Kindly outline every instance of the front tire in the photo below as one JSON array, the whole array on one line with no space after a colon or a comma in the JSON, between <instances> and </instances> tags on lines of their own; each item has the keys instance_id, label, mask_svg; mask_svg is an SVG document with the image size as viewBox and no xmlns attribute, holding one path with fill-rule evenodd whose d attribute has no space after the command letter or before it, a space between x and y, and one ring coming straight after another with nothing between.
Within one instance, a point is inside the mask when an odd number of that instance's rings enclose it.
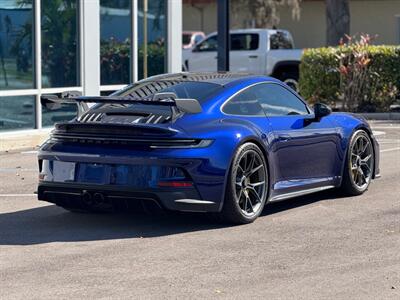
<instances>
[{"instance_id":1,"label":"front tire","mask_svg":"<svg viewBox=\"0 0 400 300\"><path fill-rule=\"evenodd\" d=\"M225 202L220 216L223 221L236 224L244 224L253 222L261 213L265 204L268 192L268 175L266 159L258 146L252 143L246 143L239 147L236 152L229 171L229 175L226 190Z\"/></svg>"},{"instance_id":2,"label":"front tire","mask_svg":"<svg viewBox=\"0 0 400 300\"><path fill-rule=\"evenodd\" d=\"M368 188L372 179L374 164L374 152L372 142L367 133L363 130L358 130L353 135L349 144L344 170L343 179L341 187L341 190L347 195L353 196L363 194Z\"/></svg>"}]
</instances>

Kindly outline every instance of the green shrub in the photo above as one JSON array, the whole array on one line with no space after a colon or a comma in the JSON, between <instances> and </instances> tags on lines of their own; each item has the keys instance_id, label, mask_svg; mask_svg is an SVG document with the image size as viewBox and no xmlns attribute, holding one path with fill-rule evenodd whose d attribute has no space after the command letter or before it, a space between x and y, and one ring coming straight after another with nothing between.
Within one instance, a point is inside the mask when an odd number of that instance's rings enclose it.
<instances>
[{"instance_id":1,"label":"green shrub","mask_svg":"<svg viewBox=\"0 0 400 300\"><path fill-rule=\"evenodd\" d=\"M107 84L113 84L130 83L130 41L128 40L121 42L111 39L109 40L101 41L100 47L101 57L100 64L101 62L101 82ZM158 43L149 43L147 48L148 76L150 76L165 73L165 45ZM138 50L138 74L139 78L143 78L143 47L141 46Z\"/></svg>"},{"instance_id":2,"label":"green shrub","mask_svg":"<svg viewBox=\"0 0 400 300\"><path fill-rule=\"evenodd\" d=\"M343 57L351 55L355 56L355 45L344 45L346 46L310 49L305 50L300 65L300 76L299 89L303 97L312 103L319 102L323 102L335 107L343 108L345 90L353 83L340 72L340 67L343 62ZM360 92L355 108L349 110L354 110L359 112L388 111L390 105L395 100L396 94L400 89L400 48L393 46L380 46L362 45L363 49L367 53L368 61L366 76L363 80L365 84Z\"/></svg>"},{"instance_id":3,"label":"green shrub","mask_svg":"<svg viewBox=\"0 0 400 300\"><path fill-rule=\"evenodd\" d=\"M148 72L148 76L151 76L159 74L166 73L166 66L165 61L166 57L165 50L165 45L160 45L156 43L149 44L147 49L148 53L147 58ZM143 47L140 47L138 57L139 61L138 62L138 74L139 78L143 78Z\"/></svg>"},{"instance_id":4,"label":"green shrub","mask_svg":"<svg viewBox=\"0 0 400 300\"><path fill-rule=\"evenodd\" d=\"M119 42L113 39L108 40L102 40L100 44L100 52L101 56L100 60L101 68L101 84L115 84L130 83L130 41Z\"/></svg>"}]
</instances>

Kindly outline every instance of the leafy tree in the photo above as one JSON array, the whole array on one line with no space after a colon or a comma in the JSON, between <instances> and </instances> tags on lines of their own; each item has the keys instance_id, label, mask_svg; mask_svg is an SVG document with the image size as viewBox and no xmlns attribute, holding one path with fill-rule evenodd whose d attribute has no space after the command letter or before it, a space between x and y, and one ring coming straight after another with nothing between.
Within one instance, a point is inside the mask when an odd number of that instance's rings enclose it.
<instances>
[{"instance_id":1,"label":"leafy tree","mask_svg":"<svg viewBox=\"0 0 400 300\"><path fill-rule=\"evenodd\" d=\"M328 46L335 46L339 44L340 40L344 38L346 34L349 35L350 29L350 19L349 0L326 0L326 14L327 30L326 34Z\"/></svg>"},{"instance_id":2,"label":"leafy tree","mask_svg":"<svg viewBox=\"0 0 400 300\"><path fill-rule=\"evenodd\" d=\"M41 13L42 49L42 69L43 75L49 77L49 83L44 82L45 87L47 85L54 87L65 86L74 86L78 84L77 80L78 74L78 51L77 16L77 0L41 0ZM27 40L32 40L32 25L26 25L19 33L12 48L14 52L17 52ZM32 3L32 0L18 0L16 5L24 6Z\"/></svg>"},{"instance_id":3,"label":"leafy tree","mask_svg":"<svg viewBox=\"0 0 400 300\"><path fill-rule=\"evenodd\" d=\"M78 66L77 47L78 43L77 24L77 0L42 0L42 29L42 54L43 74L48 75L51 82L50 86L75 86L77 83Z\"/></svg>"},{"instance_id":4,"label":"leafy tree","mask_svg":"<svg viewBox=\"0 0 400 300\"><path fill-rule=\"evenodd\" d=\"M271 28L278 25L280 21L279 8L283 6L289 6L292 11L292 16L294 19L299 18L300 14L300 4L301 0L231 0L231 8L233 15L233 19L237 18L238 12L242 13L245 12L246 18L248 20L253 20L253 25L257 28Z\"/></svg>"}]
</instances>

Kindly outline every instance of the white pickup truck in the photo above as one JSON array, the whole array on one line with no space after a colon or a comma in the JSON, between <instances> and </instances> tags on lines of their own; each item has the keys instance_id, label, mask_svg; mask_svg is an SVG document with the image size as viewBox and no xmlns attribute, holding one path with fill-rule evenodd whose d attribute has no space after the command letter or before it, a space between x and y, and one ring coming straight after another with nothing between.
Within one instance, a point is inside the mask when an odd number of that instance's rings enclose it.
<instances>
[{"instance_id":1,"label":"white pickup truck","mask_svg":"<svg viewBox=\"0 0 400 300\"><path fill-rule=\"evenodd\" d=\"M293 39L290 33L284 30L262 29L242 29L230 31L231 44L230 59L230 71L243 72L254 74L260 74L272 76L285 82L296 90L299 74L299 67L302 50L294 49ZM184 60L184 68L188 71L217 71L217 33L215 32L210 34L202 41L195 46Z\"/></svg>"}]
</instances>

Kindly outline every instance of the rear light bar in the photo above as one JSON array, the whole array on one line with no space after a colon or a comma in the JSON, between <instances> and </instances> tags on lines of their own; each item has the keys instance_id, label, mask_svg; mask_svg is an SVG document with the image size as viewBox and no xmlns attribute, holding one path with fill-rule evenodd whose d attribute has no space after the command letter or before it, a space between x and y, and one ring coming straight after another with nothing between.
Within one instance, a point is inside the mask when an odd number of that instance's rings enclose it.
<instances>
[{"instance_id":1,"label":"rear light bar","mask_svg":"<svg viewBox=\"0 0 400 300\"><path fill-rule=\"evenodd\" d=\"M179 143L179 139L178 142L172 143L165 142L163 143L154 143L149 147L154 149L163 148L176 148L180 149L185 148L203 148L207 147L212 144L213 140L201 139L203 140L193 140L193 142L183 143Z\"/></svg>"},{"instance_id":2,"label":"rear light bar","mask_svg":"<svg viewBox=\"0 0 400 300\"><path fill-rule=\"evenodd\" d=\"M183 187L193 187L193 183L192 182L182 181L159 181L158 184L159 187L174 187L178 188Z\"/></svg>"},{"instance_id":3,"label":"rear light bar","mask_svg":"<svg viewBox=\"0 0 400 300\"><path fill-rule=\"evenodd\" d=\"M50 141L66 141L83 143L88 144L125 144L132 143L137 146L138 145L144 145L148 146L153 149L157 149L170 148L174 149L197 148L204 148L210 146L214 140L204 139L145 139L125 137L112 136L92 135L72 135L68 134L52 133Z\"/></svg>"}]
</instances>

